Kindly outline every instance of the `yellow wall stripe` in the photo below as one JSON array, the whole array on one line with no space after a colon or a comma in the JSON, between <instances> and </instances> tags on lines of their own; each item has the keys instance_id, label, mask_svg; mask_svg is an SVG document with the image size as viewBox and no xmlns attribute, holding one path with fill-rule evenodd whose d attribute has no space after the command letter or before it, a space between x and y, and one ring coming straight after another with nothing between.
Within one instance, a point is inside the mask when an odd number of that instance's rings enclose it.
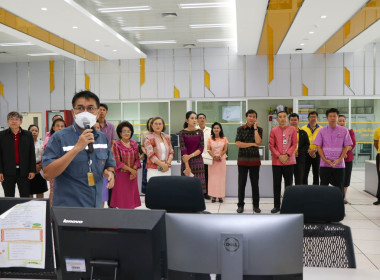
<instances>
[{"instance_id":1,"label":"yellow wall stripe","mask_svg":"<svg viewBox=\"0 0 380 280\"><path fill-rule=\"evenodd\" d=\"M49 61L50 71L50 93L52 93L55 88L54 73L54 61L52 60Z\"/></svg>"},{"instance_id":2,"label":"yellow wall stripe","mask_svg":"<svg viewBox=\"0 0 380 280\"><path fill-rule=\"evenodd\" d=\"M380 19L380 0L371 0L358 12L348 21L346 22L344 26L335 33L316 53L320 54L327 53L334 53L341 48L374 23Z\"/></svg>"},{"instance_id":3,"label":"yellow wall stripe","mask_svg":"<svg viewBox=\"0 0 380 280\"><path fill-rule=\"evenodd\" d=\"M145 82L145 60L146 59L142 58L140 60L140 86L142 86Z\"/></svg>"},{"instance_id":4,"label":"yellow wall stripe","mask_svg":"<svg viewBox=\"0 0 380 280\"><path fill-rule=\"evenodd\" d=\"M349 88L350 86L350 72L345 66L344 68L344 82Z\"/></svg>"},{"instance_id":5,"label":"yellow wall stripe","mask_svg":"<svg viewBox=\"0 0 380 280\"><path fill-rule=\"evenodd\" d=\"M70 42L35 25L5 10L0 8L0 23L12 28L23 33L45 42L56 47L66 51L90 61L106 60L105 59Z\"/></svg>"},{"instance_id":6,"label":"yellow wall stripe","mask_svg":"<svg viewBox=\"0 0 380 280\"><path fill-rule=\"evenodd\" d=\"M268 83L269 85L272 81L274 77L274 56L272 55L268 55Z\"/></svg>"},{"instance_id":7,"label":"yellow wall stripe","mask_svg":"<svg viewBox=\"0 0 380 280\"><path fill-rule=\"evenodd\" d=\"M0 94L3 98L4 96L4 86L0 81Z\"/></svg>"},{"instance_id":8,"label":"yellow wall stripe","mask_svg":"<svg viewBox=\"0 0 380 280\"><path fill-rule=\"evenodd\" d=\"M179 98L180 96L179 90L174 86L174 98Z\"/></svg>"},{"instance_id":9,"label":"yellow wall stripe","mask_svg":"<svg viewBox=\"0 0 380 280\"><path fill-rule=\"evenodd\" d=\"M263 55L276 54L290 27L292 23L304 0L270 0L268 6L267 12L264 24L257 55ZM271 31L267 29L273 29Z\"/></svg>"},{"instance_id":10,"label":"yellow wall stripe","mask_svg":"<svg viewBox=\"0 0 380 280\"><path fill-rule=\"evenodd\" d=\"M308 96L308 88L304 85L306 84L302 84L302 95L304 96Z\"/></svg>"},{"instance_id":11,"label":"yellow wall stripe","mask_svg":"<svg viewBox=\"0 0 380 280\"><path fill-rule=\"evenodd\" d=\"M85 76L85 89L89 91L90 91L90 79L88 75L86 73Z\"/></svg>"},{"instance_id":12,"label":"yellow wall stripe","mask_svg":"<svg viewBox=\"0 0 380 280\"><path fill-rule=\"evenodd\" d=\"M204 82L206 87L210 90L210 75L205 69L204 71Z\"/></svg>"}]
</instances>

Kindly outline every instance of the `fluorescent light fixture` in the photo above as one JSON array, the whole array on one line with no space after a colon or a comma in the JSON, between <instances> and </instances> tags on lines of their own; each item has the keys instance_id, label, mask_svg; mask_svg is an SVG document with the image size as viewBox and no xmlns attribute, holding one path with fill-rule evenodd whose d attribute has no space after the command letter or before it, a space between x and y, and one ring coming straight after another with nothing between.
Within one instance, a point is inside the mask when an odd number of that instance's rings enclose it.
<instances>
[{"instance_id":1,"label":"fluorescent light fixture","mask_svg":"<svg viewBox=\"0 0 380 280\"><path fill-rule=\"evenodd\" d=\"M191 28L224 28L229 27L232 25L230 24L192 24L188 26Z\"/></svg>"},{"instance_id":2,"label":"fluorescent light fixture","mask_svg":"<svg viewBox=\"0 0 380 280\"><path fill-rule=\"evenodd\" d=\"M108 13L121 12L125 12L142 11L149 10L153 9L149 6L133 6L131 7L123 7L105 8L99 8L98 11L102 13Z\"/></svg>"},{"instance_id":3,"label":"fluorescent light fixture","mask_svg":"<svg viewBox=\"0 0 380 280\"><path fill-rule=\"evenodd\" d=\"M159 30L166 29L166 26L142 26L140 27L122 27L121 29L125 31L136 31L153 30Z\"/></svg>"},{"instance_id":4,"label":"fluorescent light fixture","mask_svg":"<svg viewBox=\"0 0 380 280\"><path fill-rule=\"evenodd\" d=\"M33 43L29 42L20 42L18 43L0 43L0 46L4 47L19 46L25 46L34 45Z\"/></svg>"},{"instance_id":5,"label":"fluorescent light fixture","mask_svg":"<svg viewBox=\"0 0 380 280\"><path fill-rule=\"evenodd\" d=\"M155 44L174 44L178 42L175 40L163 40L161 41L138 41L138 43L142 45Z\"/></svg>"},{"instance_id":6,"label":"fluorescent light fixture","mask_svg":"<svg viewBox=\"0 0 380 280\"><path fill-rule=\"evenodd\" d=\"M51 56L60 55L56 53L34 53L32 54L26 54L29 56L36 56L34 57L41 56Z\"/></svg>"},{"instance_id":7,"label":"fluorescent light fixture","mask_svg":"<svg viewBox=\"0 0 380 280\"><path fill-rule=\"evenodd\" d=\"M198 42L205 43L220 42L226 42L233 41L233 39L231 38L221 38L219 39L197 39Z\"/></svg>"},{"instance_id":8,"label":"fluorescent light fixture","mask_svg":"<svg viewBox=\"0 0 380 280\"><path fill-rule=\"evenodd\" d=\"M213 3L194 3L182 4L178 4L179 8L184 9L201 8L215 8L226 7L230 6L230 3L226 2L217 2Z\"/></svg>"}]
</instances>

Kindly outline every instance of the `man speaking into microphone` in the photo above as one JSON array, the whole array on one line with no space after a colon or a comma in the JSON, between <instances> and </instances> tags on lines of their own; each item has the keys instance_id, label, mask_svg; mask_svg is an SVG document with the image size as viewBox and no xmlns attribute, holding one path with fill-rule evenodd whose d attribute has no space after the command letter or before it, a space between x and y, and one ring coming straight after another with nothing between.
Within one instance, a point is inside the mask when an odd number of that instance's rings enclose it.
<instances>
[{"instance_id":1,"label":"man speaking into microphone","mask_svg":"<svg viewBox=\"0 0 380 280\"><path fill-rule=\"evenodd\" d=\"M43 155L42 162L43 172L45 179L49 180L54 179L54 185L53 206L86 207L91 207L102 208L103 177L108 179L108 188L113 188L114 184L115 174L114 170L115 162L110 148L110 144L105 134L92 128L96 122L98 115L98 111L100 102L98 97L93 93L89 91L82 91L75 94L72 100L74 123L66 128L57 132L50 138Z\"/></svg>"}]
</instances>

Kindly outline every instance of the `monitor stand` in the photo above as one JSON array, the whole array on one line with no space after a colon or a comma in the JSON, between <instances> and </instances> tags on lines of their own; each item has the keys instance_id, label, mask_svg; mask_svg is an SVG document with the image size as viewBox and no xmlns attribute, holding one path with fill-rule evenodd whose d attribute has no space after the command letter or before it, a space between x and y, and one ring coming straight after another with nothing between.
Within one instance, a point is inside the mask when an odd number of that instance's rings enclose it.
<instances>
[{"instance_id":1,"label":"monitor stand","mask_svg":"<svg viewBox=\"0 0 380 280\"><path fill-rule=\"evenodd\" d=\"M91 269L91 274L90 279L111 280L117 280L117 273L118 263L117 261L109 260L92 260L90 261Z\"/></svg>"},{"instance_id":2,"label":"monitor stand","mask_svg":"<svg viewBox=\"0 0 380 280\"><path fill-rule=\"evenodd\" d=\"M221 274L221 280L243 280L243 234L239 233L221 233L220 246Z\"/></svg>"}]
</instances>

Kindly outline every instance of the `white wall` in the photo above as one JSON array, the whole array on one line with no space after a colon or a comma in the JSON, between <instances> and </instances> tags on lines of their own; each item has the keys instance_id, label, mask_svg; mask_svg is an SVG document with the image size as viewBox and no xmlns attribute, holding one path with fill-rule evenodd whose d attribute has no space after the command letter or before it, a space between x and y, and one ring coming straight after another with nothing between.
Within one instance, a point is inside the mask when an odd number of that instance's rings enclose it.
<instances>
[{"instance_id":1,"label":"white wall","mask_svg":"<svg viewBox=\"0 0 380 280\"><path fill-rule=\"evenodd\" d=\"M374 49L380 50L380 44L370 44L364 50L353 53L324 55L316 54L274 55L274 80L268 85L268 56L238 56L233 50L226 48L155 50L147 52L145 83L140 87L140 60L103 61L99 62L76 62L68 59L55 62L55 90L50 94L49 62L12 63L0 64L0 81L4 86L4 98L0 97L0 126L6 126L6 112L13 110L24 112L38 112L53 109L71 109L71 99L74 92L85 88L85 73L90 77L90 90L98 94L102 101L167 99L174 98L174 86L178 89L182 100L193 98L217 98L258 97L295 97L302 96L302 84L306 85L310 97L325 96L380 95L380 59L378 55L374 62ZM350 89L344 84L344 66L350 71L351 84ZM204 85L204 69L210 74L211 92Z\"/></svg>"}]
</instances>

